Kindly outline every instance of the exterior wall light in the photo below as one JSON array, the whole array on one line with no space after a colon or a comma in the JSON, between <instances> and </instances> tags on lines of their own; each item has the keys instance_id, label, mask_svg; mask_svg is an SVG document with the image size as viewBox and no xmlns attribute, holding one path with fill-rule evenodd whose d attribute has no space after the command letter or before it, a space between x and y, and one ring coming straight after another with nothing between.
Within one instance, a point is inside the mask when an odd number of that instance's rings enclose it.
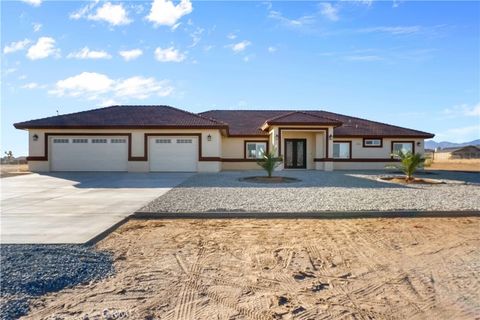
<instances>
[{"instance_id":1,"label":"exterior wall light","mask_svg":"<svg viewBox=\"0 0 480 320\"><path fill-rule=\"evenodd\" d=\"M333 135L331 134L328 136L330 141L331 140L333 139Z\"/></svg>"},{"instance_id":2,"label":"exterior wall light","mask_svg":"<svg viewBox=\"0 0 480 320\"><path fill-rule=\"evenodd\" d=\"M209 134L208 133L207 140L208 141L212 141L212 136Z\"/></svg>"},{"instance_id":3,"label":"exterior wall light","mask_svg":"<svg viewBox=\"0 0 480 320\"><path fill-rule=\"evenodd\" d=\"M34 134L32 138L34 142L35 141L38 141L39 136L36 134Z\"/></svg>"},{"instance_id":4,"label":"exterior wall light","mask_svg":"<svg viewBox=\"0 0 480 320\"><path fill-rule=\"evenodd\" d=\"M421 142L419 141L417 141L416 145L419 146L421 146Z\"/></svg>"}]
</instances>

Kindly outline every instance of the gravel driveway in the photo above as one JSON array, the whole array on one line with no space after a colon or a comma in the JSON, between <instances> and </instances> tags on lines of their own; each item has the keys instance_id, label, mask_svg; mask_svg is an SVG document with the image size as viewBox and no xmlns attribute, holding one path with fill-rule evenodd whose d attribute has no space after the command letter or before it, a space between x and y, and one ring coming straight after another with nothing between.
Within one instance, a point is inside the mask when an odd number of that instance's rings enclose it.
<instances>
[{"instance_id":1,"label":"gravel driveway","mask_svg":"<svg viewBox=\"0 0 480 320\"><path fill-rule=\"evenodd\" d=\"M275 174L301 179L300 182L281 184L261 184L238 181L243 177L265 174L259 171L249 171L247 172L224 172L208 174L197 174L159 198L153 201L139 211L144 212L300 212L327 211L391 211L406 210L439 211L480 210L480 174L476 173L430 172L420 175L425 177L444 180L451 183L439 185L415 185L409 186L377 181L382 173L363 171L328 172L318 171L283 171Z\"/></svg>"},{"instance_id":2,"label":"gravel driveway","mask_svg":"<svg viewBox=\"0 0 480 320\"><path fill-rule=\"evenodd\" d=\"M78 245L7 245L3 244L0 251L0 263L2 272L0 298L0 320L16 319L28 313L30 300L41 295L95 280L106 277L114 271L111 253L98 251L90 247Z\"/></svg>"}]
</instances>

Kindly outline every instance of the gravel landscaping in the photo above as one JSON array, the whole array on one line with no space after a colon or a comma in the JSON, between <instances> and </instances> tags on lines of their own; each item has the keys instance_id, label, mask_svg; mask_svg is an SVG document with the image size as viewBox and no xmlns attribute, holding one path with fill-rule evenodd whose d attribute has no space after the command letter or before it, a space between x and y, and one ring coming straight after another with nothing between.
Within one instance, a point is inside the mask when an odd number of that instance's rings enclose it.
<instances>
[{"instance_id":1,"label":"gravel landscaping","mask_svg":"<svg viewBox=\"0 0 480 320\"><path fill-rule=\"evenodd\" d=\"M480 210L480 173L440 172L426 172L417 176L443 180L446 184L430 185L404 185L377 180L387 174L370 171L338 171L334 172L312 171L282 171L274 174L298 179L302 181L285 184L273 184L251 183L239 180L245 177L265 174L260 171L250 171L246 172L224 172L208 174L197 174L159 198L153 201L138 212L298 212L333 211L397 211L402 210L439 211Z\"/></svg>"},{"instance_id":2,"label":"gravel landscaping","mask_svg":"<svg viewBox=\"0 0 480 320\"><path fill-rule=\"evenodd\" d=\"M52 292L105 277L113 272L113 265L110 253L97 251L90 247L78 245L2 245L0 252L1 280L0 311L0 319L16 319L28 313L30 299Z\"/></svg>"}]
</instances>

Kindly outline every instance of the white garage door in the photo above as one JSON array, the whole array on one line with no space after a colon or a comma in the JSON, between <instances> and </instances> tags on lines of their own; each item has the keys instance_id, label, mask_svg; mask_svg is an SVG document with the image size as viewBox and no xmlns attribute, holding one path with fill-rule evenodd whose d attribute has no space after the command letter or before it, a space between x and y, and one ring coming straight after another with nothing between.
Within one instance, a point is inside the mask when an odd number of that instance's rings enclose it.
<instances>
[{"instance_id":1,"label":"white garage door","mask_svg":"<svg viewBox=\"0 0 480 320\"><path fill-rule=\"evenodd\" d=\"M63 137L55 136L50 139L51 153L51 171L127 171L128 151L128 140L126 137L106 136L87 136Z\"/></svg>"},{"instance_id":2,"label":"white garage door","mask_svg":"<svg viewBox=\"0 0 480 320\"><path fill-rule=\"evenodd\" d=\"M150 137L149 142L149 153L150 171L176 171L193 172L197 171L198 147L198 137L182 136L174 136L168 137L162 136L160 137Z\"/></svg>"}]
</instances>

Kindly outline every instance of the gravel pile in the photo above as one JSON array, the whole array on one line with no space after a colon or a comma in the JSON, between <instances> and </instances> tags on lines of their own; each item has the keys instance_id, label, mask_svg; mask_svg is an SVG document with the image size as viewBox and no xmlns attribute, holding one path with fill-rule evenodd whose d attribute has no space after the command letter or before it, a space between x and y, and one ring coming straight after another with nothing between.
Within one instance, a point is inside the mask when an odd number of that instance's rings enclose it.
<instances>
[{"instance_id":1,"label":"gravel pile","mask_svg":"<svg viewBox=\"0 0 480 320\"><path fill-rule=\"evenodd\" d=\"M139 211L144 212L302 212L325 211L387 211L410 210L435 211L480 210L480 174L454 173L426 173L419 176L442 180L449 183L438 185L401 185L376 180L382 175L372 172L362 172L282 171L278 175L301 179L301 182L282 184L271 184L251 183L238 180L243 177L265 174L261 172L224 172L213 174L197 174L169 192L153 201Z\"/></svg>"},{"instance_id":2,"label":"gravel pile","mask_svg":"<svg viewBox=\"0 0 480 320\"><path fill-rule=\"evenodd\" d=\"M28 313L30 299L44 294L105 277L113 272L112 258L110 253L97 251L92 248L79 245L2 245L0 252L1 280L0 311L0 319L16 319Z\"/></svg>"}]
</instances>

